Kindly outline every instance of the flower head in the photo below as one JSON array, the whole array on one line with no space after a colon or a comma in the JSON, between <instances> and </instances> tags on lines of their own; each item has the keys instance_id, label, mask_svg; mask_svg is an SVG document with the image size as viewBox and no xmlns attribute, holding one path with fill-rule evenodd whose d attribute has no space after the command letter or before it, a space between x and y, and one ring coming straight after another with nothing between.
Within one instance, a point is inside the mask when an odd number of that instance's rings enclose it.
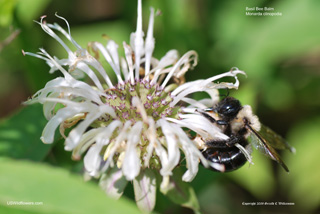
<instances>
[{"instance_id":1,"label":"flower head","mask_svg":"<svg viewBox=\"0 0 320 214\"><path fill-rule=\"evenodd\" d=\"M119 56L118 51L119 46L112 40L108 41L106 45L96 42L88 43L89 50L84 49L72 38L68 23L65 19L59 16L67 24L68 32L57 24L47 24L42 16L40 24L43 30L57 41L68 52L68 58L60 59L50 56L43 48L36 54L27 52L23 53L44 59L50 67L50 72L59 71L64 75L50 81L29 100L26 104L42 103L45 117L49 120L43 131L41 139L44 143L53 143L55 131L58 127L61 134L65 139L65 150L72 151L73 159L79 159L84 155L84 167L90 177L101 177L100 184L109 193L117 197L121 196L127 181L133 181L136 198L145 186L151 189L144 195L155 195L155 174L159 173L163 178L161 188L166 188L169 178L181 160L181 156L184 155L187 170L182 177L182 181L191 181L197 173L199 162L206 166L211 165L219 170L222 166L208 162L202 155L198 148L196 143L189 130L204 138L213 138L228 139L218 127L211 123L197 112L196 108L205 108L217 102L219 98L217 88L238 88L239 82L236 75L245 73L237 69L205 79L188 82L184 82L184 74L197 64L197 55L196 51L188 51L181 58L176 50L170 50L160 59L153 58L153 53L155 46L155 40L153 36L154 9L151 8L147 34L145 38L142 28L141 0L138 0L138 10L137 29L130 37L130 45L123 42L124 57ZM109 64L116 76L116 81L111 80L106 70L101 63L103 59ZM197 101L188 96L196 92L206 92L210 98ZM213 83L217 80L226 76L235 77L235 83ZM61 32L73 45L74 52L55 32ZM145 209L152 210L155 202L147 204ZM90 79L90 84L80 80L85 76ZM115 181L122 184L114 185Z\"/></svg>"}]
</instances>

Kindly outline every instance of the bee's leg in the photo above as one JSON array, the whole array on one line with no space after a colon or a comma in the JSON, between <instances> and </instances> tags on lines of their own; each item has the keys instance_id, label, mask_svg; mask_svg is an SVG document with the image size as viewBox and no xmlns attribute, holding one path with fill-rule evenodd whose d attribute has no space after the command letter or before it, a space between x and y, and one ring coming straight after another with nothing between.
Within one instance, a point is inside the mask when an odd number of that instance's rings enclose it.
<instances>
[{"instance_id":1,"label":"bee's leg","mask_svg":"<svg viewBox=\"0 0 320 214\"><path fill-rule=\"evenodd\" d=\"M228 140L212 140L208 141L205 143L207 147L212 148L227 148L235 146L236 143L241 144L243 142L244 138L242 136L238 135L231 135Z\"/></svg>"},{"instance_id":2,"label":"bee's leg","mask_svg":"<svg viewBox=\"0 0 320 214\"><path fill-rule=\"evenodd\" d=\"M211 122L214 123L216 123L216 121L213 117L208 114L204 112L200 112L202 116L203 116Z\"/></svg>"},{"instance_id":3,"label":"bee's leg","mask_svg":"<svg viewBox=\"0 0 320 214\"><path fill-rule=\"evenodd\" d=\"M231 135L226 144L228 147L231 147L238 143L241 143L243 140L243 136L239 135Z\"/></svg>"},{"instance_id":4,"label":"bee's leg","mask_svg":"<svg viewBox=\"0 0 320 214\"><path fill-rule=\"evenodd\" d=\"M219 125L228 125L228 122L227 122L223 120L217 120L213 118L213 117L208 114L204 112L200 112L202 115L203 116L211 122L213 123L217 123Z\"/></svg>"},{"instance_id":5,"label":"bee's leg","mask_svg":"<svg viewBox=\"0 0 320 214\"><path fill-rule=\"evenodd\" d=\"M208 141L205 143L208 148L213 148L217 149L226 148L230 147L228 145L228 140L212 140Z\"/></svg>"}]
</instances>

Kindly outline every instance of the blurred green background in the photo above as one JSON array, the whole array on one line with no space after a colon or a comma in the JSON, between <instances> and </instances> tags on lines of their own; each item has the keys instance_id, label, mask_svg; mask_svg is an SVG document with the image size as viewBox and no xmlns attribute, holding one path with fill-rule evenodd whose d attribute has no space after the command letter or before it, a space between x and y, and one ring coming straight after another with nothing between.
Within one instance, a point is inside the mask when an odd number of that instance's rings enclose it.
<instances>
[{"instance_id":1,"label":"blurred green background","mask_svg":"<svg viewBox=\"0 0 320 214\"><path fill-rule=\"evenodd\" d=\"M210 171L200 167L200 171L192 183L203 213L320 213L320 107L320 1L316 0L183 0L143 0L144 30L147 26L150 6L161 10L162 14L155 19L155 34L156 42L155 57L160 58L170 49L177 49L181 55L191 49L196 50L199 55L199 63L196 69L187 73L187 80L204 78L224 72L235 66L247 73L247 78L240 76L241 83L238 91L232 91L231 95L238 98L244 104L250 104L263 123L282 135L296 148L297 153L281 152L283 159L290 169L289 174L272 161L255 151L253 155L254 166L246 165L236 172L223 174ZM0 0L0 169L0 213L94 213L131 213L138 212L133 201L132 187L128 186L124 198L116 202L106 198L104 194L94 182L83 182L81 175L83 166L81 162L71 161L71 153L63 151L63 140L57 135L55 145L45 145L39 140L43 128L46 123L40 105L24 107L20 104L59 74L48 74L49 68L42 60L22 55L21 50L37 52L39 47L43 47L51 54L62 58L67 56L64 50L33 21L46 14L48 22L58 22L65 27L63 22L54 16L55 12L64 17L69 21L73 38L84 48L89 41L106 42L102 35L106 34L120 44L124 41L129 42L130 33L136 29L136 1L126 0ZM159 192L155 212L164 213L193 213L188 209L177 206ZM281 12L283 16L246 16L246 7L273 7L275 12ZM44 206L8 206L7 201L42 201ZM294 205L242 205L249 202L279 202L294 203Z\"/></svg>"}]
</instances>

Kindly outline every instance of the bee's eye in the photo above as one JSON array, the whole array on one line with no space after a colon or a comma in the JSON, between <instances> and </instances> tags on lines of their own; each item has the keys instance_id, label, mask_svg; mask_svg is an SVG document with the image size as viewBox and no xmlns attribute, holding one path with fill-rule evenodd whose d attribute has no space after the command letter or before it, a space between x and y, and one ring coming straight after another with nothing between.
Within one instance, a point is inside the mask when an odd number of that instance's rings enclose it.
<instances>
[{"instance_id":1,"label":"bee's eye","mask_svg":"<svg viewBox=\"0 0 320 214\"><path fill-rule=\"evenodd\" d=\"M227 105L223 105L220 109L220 112L218 113L225 115L225 116L229 116L236 115L238 112L238 107L234 105L230 104L225 104Z\"/></svg>"},{"instance_id":2,"label":"bee's eye","mask_svg":"<svg viewBox=\"0 0 320 214\"><path fill-rule=\"evenodd\" d=\"M218 107L216 109L217 113L221 115L222 116L226 117L230 117L231 118L236 116L240 110L241 109L241 105L239 101L236 99L229 97L227 97L219 103Z\"/></svg>"}]
</instances>

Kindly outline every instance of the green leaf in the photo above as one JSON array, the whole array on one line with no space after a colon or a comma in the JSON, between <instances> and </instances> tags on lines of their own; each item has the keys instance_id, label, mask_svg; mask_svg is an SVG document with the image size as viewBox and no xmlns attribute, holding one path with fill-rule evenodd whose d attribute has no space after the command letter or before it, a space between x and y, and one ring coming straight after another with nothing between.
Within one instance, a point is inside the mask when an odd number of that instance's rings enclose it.
<instances>
[{"instance_id":1,"label":"green leaf","mask_svg":"<svg viewBox=\"0 0 320 214\"><path fill-rule=\"evenodd\" d=\"M164 189L163 186L160 190L163 194L170 198L173 202L182 206L185 207L192 209L195 213L200 213L200 208L198 200L194 190L190 184L186 182L182 181L183 172L179 167L179 169L175 169L173 172L173 176L171 176L169 182L165 187Z\"/></svg>"},{"instance_id":2,"label":"green leaf","mask_svg":"<svg viewBox=\"0 0 320 214\"><path fill-rule=\"evenodd\" d=\"M88 182L84 182L82 176L73 175L66 171L58 168L43 164L26 161L18 161L6 159L0 159L0 190L0 203L3 207L0 206L0 211L4 210L8 213L17 213L16 210L20 210L20 213L95 213L140 213L137 209L134 203L125 199L115 200L107 197L103 191L99 188L97 184ZM8 206L7 203L12 201L21 202L42 202L43 205L32 205L26 206L20 205L14 205Z\"/></svg>"},{"instance_id":3,"label":"green leaf","mask_svg":"<svg viewBox=\"0 0 320 214\"><path fill-rule=\"evenodd\" d=\"M303 122L296 126L290 131L288 139L291 144L296 148L296 155L286 155L284 158L290 169L289 177L284 175L281 177L282 185L289 196L290 202L294 202L299 208L304 210L306 214L307 209L309 213L313 210L319 207L320 201L320 187L319 183L320 179L320 173L319 169L320 157L319 153L320 149L319 141L320 137L319 126L320 128L320 117Z\"/></svg>"},{"instance_id":4,"label":"green leaf","mask_svg":"<svg viewBox=\"0 0 320 214\"><path fill-rule=\"evenodd\" d=\"M10 118L0 122L0 155L14 158L34 160L35 161L39 161L43 159L48 153L52 145L46 145L41 142L40 139L42 132L42 130L47 122L43 115L42 110L42 106L39 104L23 107L20 112L18 112L12 116Z\"/></svg>"}]
</instances>

